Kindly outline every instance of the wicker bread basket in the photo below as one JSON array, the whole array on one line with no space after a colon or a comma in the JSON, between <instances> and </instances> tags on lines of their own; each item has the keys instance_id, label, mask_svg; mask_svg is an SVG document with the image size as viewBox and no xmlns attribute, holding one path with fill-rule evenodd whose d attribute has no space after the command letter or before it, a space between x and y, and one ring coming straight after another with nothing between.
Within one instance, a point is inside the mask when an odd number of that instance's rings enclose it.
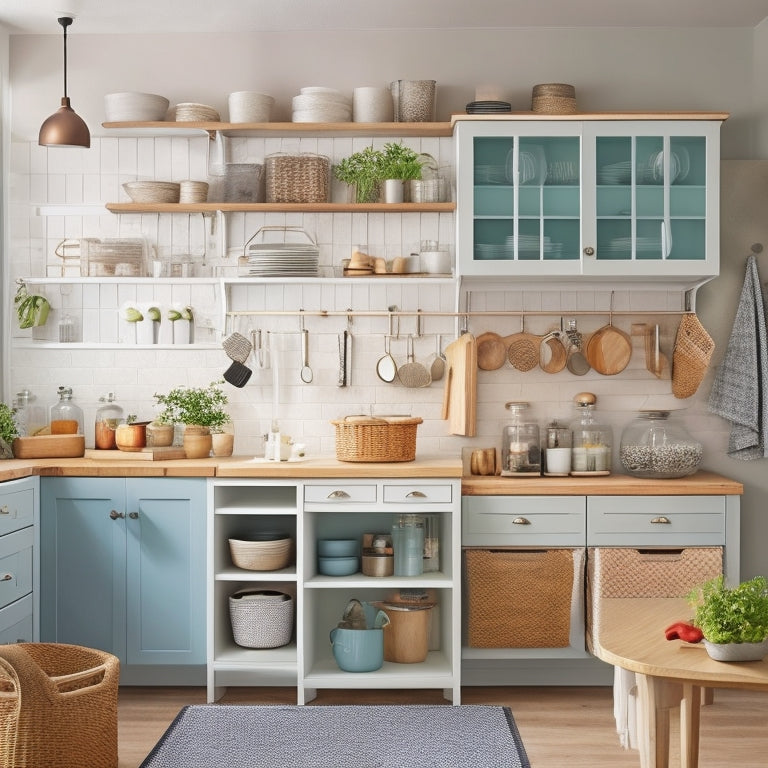
<instances>
[{"instance_id":1,"label":"wicker bread basket","mask_svg":"<svg viewBox=\"0 0 768 768\"><path fill-rule=\"evenodd\" d=\"M422 421L421 417L407 418L373 418L361 416L353 416L331 422L336 428L336 456L339 461L360 462L391 462L414 461L416 452L416 435L417 427Z\"/></svg>"},{"instance_id":2,"label":"wicker bread basket","mask_svg":"<svg viewBox=\"0 0 768 768\"><path fill-rule=\"evenodd\" d=\"M328 157L309 153L295 155L277 153L266 156L266 202L271 203L311 203L328 202L330 198L330 161Z\"/></svg>"}]
</instances>

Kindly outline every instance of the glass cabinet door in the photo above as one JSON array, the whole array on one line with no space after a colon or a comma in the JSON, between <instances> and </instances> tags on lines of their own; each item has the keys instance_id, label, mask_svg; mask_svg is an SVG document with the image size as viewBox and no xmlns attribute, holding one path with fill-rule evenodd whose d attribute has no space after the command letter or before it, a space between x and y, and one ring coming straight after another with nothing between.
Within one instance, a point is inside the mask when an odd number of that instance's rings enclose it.
<instances>
[{"instance_id":1,"label":"glass cabinet door","mask_svg":"<svg viewBox=\"0 0 768 768\"><path fill-rule=\"evenodd\" d=\"M458 199L457 245L459 266L463 274L483 275L506 274L578 274L580 270L581 248L581 143L579 126L517 124L513 126L490 122L458 125L457 195Z\"/></svg>"},{"instance_id":2,"label":"glass cabinet door","mask_svg":"<svg viewBox=\"0 0 768 768\"><path fill-rule=\"evenodd\" d=\"M653 121L640 123L593 124L585 128L585 168L595 175L594 182L585 179L585 249L584 274L665 275L717 275L717 190L719 154L719 124Z\"/></svg>"}]
</instances>

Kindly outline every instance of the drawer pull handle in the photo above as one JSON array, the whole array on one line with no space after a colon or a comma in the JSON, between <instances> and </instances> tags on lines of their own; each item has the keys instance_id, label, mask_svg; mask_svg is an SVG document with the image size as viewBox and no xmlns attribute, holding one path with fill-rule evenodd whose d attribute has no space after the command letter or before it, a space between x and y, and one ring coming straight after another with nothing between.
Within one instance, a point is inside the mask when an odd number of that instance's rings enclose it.
<instances>
[{"instance_id":1,"label":"drawer pull handle","mask_svg":"<svg viewBox=\"0 0 768 768\"><path fill-rule=\"evenodd\" d=\"M0 514L5 515L9 515L10 511L7 505L3 505L0 509Z\"/></svg>"},{"instance_id":2,"label":"drawer pull handle","mask_svg":"<svg viewBox=\"0 0 768 768\"><path fill-rule=\"evenodd\" d=\"M131 519L138 519L139 515L139 513L137 512L130 512L128 516Z\"/></svg>"},{"instance_id":3,"label":"drawer pull handle","mask_svg":"<svg viewBox=\"0 0 768 768\"><path fill-rule=\"evenodd\" d=\"M0 581L10 581L14 580L14 577L12 573L4 573L1 578L0 576Z\"/></svg>"},{"instance_id":4,"label":"drawer pull handle","mask_svg":"<svg viewBox=\"0 0 768 768\"><path fill-rule=\"evenodd\" d=\"M332 492L326 497L329 499L346 499L351 498L349 493L343 490L336 490Z\"/></svg>"},{"instance_id":5,"label":"drawer pull handle","mask_svg":"<svg viewBox=\"0 0 768 768\"><path fill-rule=\"evenodd\" d=\"M519 525L529 525L531 524L529 520L523 517L517 517L512 520L512 524Z\"/></svg>"},{"instance_id":6,"label":"drawer pull handle","mask_svg":"<svg viewBox=\"0 0 768 768\"><path fill-rule=\"evenodd\" d=\"M406 498L427 498L427 495L423 492L418 490L414 490L406 494Z\"/></svg>"},{"instance_id":7,"label":"drawer pull handle","mask_svg":"<svg viewBox=\"0 0 768 768\"><path fill-rule=\"evenodd\" d=\"M651 524L671 524L670 519L662 515L663 516L658 516L651 519Z\"/></svg>"},{"instance_id":8,"label":"drawer pull handle","mask_svg":"<svg viewBox=\"0 0 768 768\"><path fill-rule=\"evenodd\" d=\"M125 517L125 514L122 512L117 512L116 510L112 510L109 514L109 517L113 520L115 520L120 519Z\"/></svg>"}]
</instances>

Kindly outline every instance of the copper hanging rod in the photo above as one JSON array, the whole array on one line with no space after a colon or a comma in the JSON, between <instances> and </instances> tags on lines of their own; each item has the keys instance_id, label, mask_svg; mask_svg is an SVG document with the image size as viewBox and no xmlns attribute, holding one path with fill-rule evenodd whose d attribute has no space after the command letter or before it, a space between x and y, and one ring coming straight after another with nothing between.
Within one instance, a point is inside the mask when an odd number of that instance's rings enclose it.
<instances>
[{"instance_id":1,"label":"copper hanging rod","mask_svg":"<svg viewBox=\"0 0 768 768\"><path fill-rule=\"evenodd\" d=\"M541 310L476 310L452 312L420 310L356 310L352 309L338 310L232 310L225 312L228 317L276 316L357 317L452 317L457 318L480 317L500 317L539 316L543 317L612 315L621 316L652 315L681 315L690 313L690 310L556 310L549 311Z\"/></svg>"}]
</instances>

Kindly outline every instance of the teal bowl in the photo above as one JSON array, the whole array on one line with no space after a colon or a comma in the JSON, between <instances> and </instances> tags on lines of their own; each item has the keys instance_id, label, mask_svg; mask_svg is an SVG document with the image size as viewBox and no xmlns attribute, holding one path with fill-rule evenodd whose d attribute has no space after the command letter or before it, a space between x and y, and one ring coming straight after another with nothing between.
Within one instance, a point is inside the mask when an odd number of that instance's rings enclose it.
<instances>
[{"instance_id":1,"label":"teal bowl","mask_svg":"<svg viewBox=\"0 0 768 768\"><path fill-rule=\"evenodd\" d=\"M355 555L354 557L318 557L318 569L319 573L329 576L346 576L356 573L358 569L358 559Z\"/></svg>"},{"instance_id":2,"label":"teal bowl","mask_svg":"<svg viewBox=\"0 0 768 768\"><path fill-rule=\"evenodd\" d=\"M359 545L357 540L353 539L321 539L317 541L317 553L319 557L356 557L359 553Z\"/></svg>"}]
</instances>

